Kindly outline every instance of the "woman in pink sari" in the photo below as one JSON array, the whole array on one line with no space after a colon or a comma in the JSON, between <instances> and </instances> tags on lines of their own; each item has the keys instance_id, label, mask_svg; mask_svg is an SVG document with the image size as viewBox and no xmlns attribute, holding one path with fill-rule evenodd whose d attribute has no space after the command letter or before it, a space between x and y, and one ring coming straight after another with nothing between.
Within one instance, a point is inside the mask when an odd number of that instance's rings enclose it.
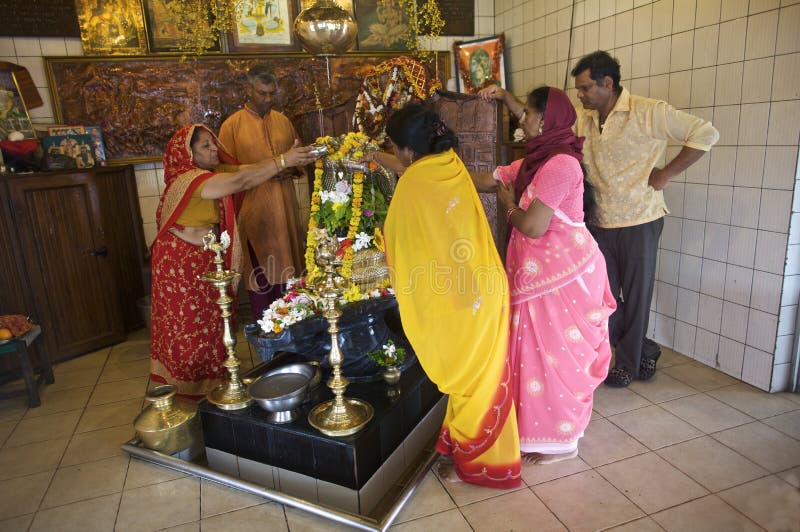
<instances>
[{"instance_id":1,"label":"woman in pink sari","mask_svg":"<svg viewBox=\"0 0 800 532\"><path fill-rule=\"evenodd\" d=\"M580 164L583 138L575 138L572 127L576 119L575 110L564 91L544 86L531 92L525 105L500 87L490 87L480 92L484 99L503 100L520 121L528 139L525 157L506 167L498 167L494 174L495 185L485 176L475 176L481 190L497 189L499 210L505 213L511 230L506 263L511 295L511 319L509 351L514 370L514 393L517 409L521 451L527 461L543 464L576 457L578 441L591 418L594 389L606 378L611 354L608 332L608 318L617 306L610 290L603 256L584 223L584 180Z\"/></svg>"}]
</instances>

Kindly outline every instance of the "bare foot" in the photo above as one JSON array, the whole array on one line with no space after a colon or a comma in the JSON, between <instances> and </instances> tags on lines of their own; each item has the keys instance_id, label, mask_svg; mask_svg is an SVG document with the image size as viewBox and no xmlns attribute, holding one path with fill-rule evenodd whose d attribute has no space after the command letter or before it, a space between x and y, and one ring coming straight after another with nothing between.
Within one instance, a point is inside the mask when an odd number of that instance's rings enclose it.
<instances>
[{"instance_id":1,"label":"bare foot","mask_svg":"<svg viewBox=\"0 0 800 532\"><path fill-rule=\"evenodd\" d=\"M569 453L551 454L547 454L534 452L530 453L523 453L522 458L523 462L539 465L545 465L575 458L578 454L578 450L576 449Z\"/></svg>"},{"instance_id":2,"label":"bare foot","mask_svg":"<svg viewBox=\"0 0 800 532\"><path fill-rule=\"evenodd\" d=\"M455 471L452 459L448 457L442 457L437 464L437 472L440 479L451 483L462 482Z\"/></svg>"}]
</instances>

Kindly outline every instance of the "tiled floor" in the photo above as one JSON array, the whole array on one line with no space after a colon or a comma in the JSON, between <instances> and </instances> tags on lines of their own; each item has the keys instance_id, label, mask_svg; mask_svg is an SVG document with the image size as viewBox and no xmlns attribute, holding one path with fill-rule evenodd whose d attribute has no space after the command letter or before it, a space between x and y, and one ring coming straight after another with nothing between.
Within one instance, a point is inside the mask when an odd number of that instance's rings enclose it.
<instances>
[{"instance_id":1,"label":"tiled floor","mask_svg":"<svg viewBox=\"0 0 800 532\"><path fill-rule=\"evenodd\" d=\"M524 466L524 486L515 490L500 491L442 482L431 472L399 517L395 530L471 530L482 531L521 530L731 531L740 530L800 531L800 394L767 394L666 349L653 382L633 384L629 389L600 388L595 397L595 414L580 445L580 458L548 466ZM0 401L0 531L42 530L75 531L323 530L340 528L310 515L235 490L130 458L119 447L133 435L132 421L142 407L148 372L148 340L144 330L124 343L56 366L56 382L44 388L42 407L28 410L24 399ZM252 363L247 344L241 338L236 350Z\"/></svg>"}]
</instances>

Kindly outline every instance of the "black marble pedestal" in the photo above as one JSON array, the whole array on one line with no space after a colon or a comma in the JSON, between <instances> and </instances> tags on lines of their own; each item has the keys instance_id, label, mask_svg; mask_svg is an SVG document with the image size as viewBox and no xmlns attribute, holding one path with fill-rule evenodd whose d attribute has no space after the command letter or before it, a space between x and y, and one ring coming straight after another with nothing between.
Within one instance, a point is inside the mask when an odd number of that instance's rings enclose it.
<instances>
[{"instance_id":1,"label":"black marble pedestal","mask_svg":"<svg viewBox=\"0 0 800 532\"><path fill-rule=\"evenodd\" d=\"M404 372L398 385L391 388L383 382L352 383L346 390L346 396L365 400L373 406L375 412L373 418L363 430L351 436L336 438L324 435L309 425L307 415L312 406L334 397L323 381L312 393L310 399L302 406L300 418L289 424L274 424L266 421L267 415L257 404L238 411L221 410L206 401L202 401L199 406L206 447L226 454L290 471L352 490L360 490L408 437L442 397L436 386L430 382L418 364L414 364Z\"/></svg>"}]
</instances>

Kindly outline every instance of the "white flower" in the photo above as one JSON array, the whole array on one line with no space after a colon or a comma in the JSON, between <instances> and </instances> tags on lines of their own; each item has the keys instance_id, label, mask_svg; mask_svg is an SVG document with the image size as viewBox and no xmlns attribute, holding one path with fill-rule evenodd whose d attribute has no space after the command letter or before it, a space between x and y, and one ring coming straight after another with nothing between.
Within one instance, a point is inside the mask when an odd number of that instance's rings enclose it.
<instances>
[{"instance_id":1,"label":"white flower","mask_svg":"<svg viewBox=\"0 0 800 532\"><path fill-rule=\"evenodd\" d=\"M220 236L220 242L223 248L223 250L225 250L229 247L231 243L231 239L229 234L226 229Z\"/></svg>"},{"instance_id":2,"label":"white flower","mask_svg":"<svg viewBox=\"0 0 800 532\"><path fill-rule=\"evenodd\" d=\"M353 251L358 251L369 248L374 237L365 232L359 232L356 236L356 240L353 246Z\"/></svg>"},{"instance_id":3,"label":"white flower","mask_svg":"<svg viewBox=\"0 0 800 532\"><path fill-rule=\"evenodd\" d=\"M320 191L320 198L323 203L329 203L340 204L349 202L350 199L348 194L343 193L333 190L335 191Z\"/></svg>"},{"instance_id":4,"label":"white flower","mask_svg":"<svg viewBox=\"0 0 800 532\"><path fill-rule=\"evenodd\" d=\"M339 180L335 185L335 191L345 195L349 195L352 189L349 183L345 180Z\"/></svg>"},{"instance_id":5,"label":"white flower","mask_svg":"<svg viewBox=\"0 0 800 532\"><path fill-rule=\"evenodd\" d=\"M525 133L523 129L521 128L517 128L514 132L513 136L513 140L516 142L520 142L524 140L525 140Z\"/></svg>"}]
</instances>

